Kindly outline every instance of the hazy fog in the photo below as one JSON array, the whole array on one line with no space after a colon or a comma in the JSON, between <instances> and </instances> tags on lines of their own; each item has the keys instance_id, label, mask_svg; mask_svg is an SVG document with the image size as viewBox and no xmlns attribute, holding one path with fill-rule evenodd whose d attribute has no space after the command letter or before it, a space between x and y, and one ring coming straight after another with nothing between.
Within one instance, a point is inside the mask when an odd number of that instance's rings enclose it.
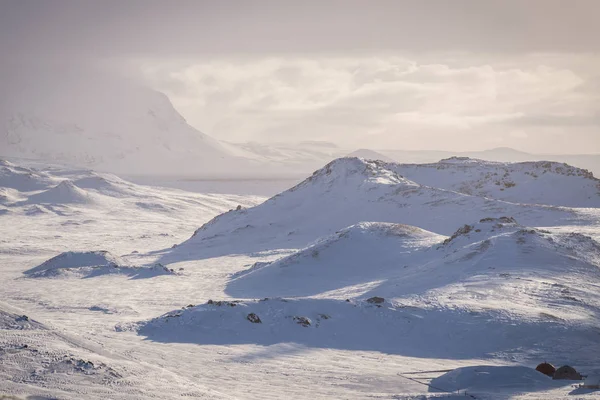
<instances>
[{"instance_id":1,"label":"hazy fog","mask_svg":"<svg viewBox=\"0 0 600 400\"><path fill-rule=\"evenodd\" d=\"M600 153L600 27L597 23L600 1L577 1L331 1L51 1L7 0L0 2L0 38L2 81L10 83L15 75L46 68L67 73L61 66L72 68L102 67L144 82L165 93L190 124L214 138L231 141L290 142L305 140L331 141L347 147L415 149L473 150L504 146L537 153Z\"/></svg>"}]
</instances>

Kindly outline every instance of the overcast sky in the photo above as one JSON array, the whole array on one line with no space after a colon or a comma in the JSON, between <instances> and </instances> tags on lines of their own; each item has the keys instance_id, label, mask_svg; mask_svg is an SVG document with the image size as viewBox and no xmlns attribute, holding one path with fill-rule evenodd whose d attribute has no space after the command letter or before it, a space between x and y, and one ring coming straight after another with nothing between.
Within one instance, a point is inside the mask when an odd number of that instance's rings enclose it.
<instances>
[{"instance_id":1,"label":"overcast sky","mask_svg":"<svg viewBox=\"0 0 600 400\"><path fill-rule=\"evenodd\" d=\"M469 150L506 146L533 152L590 153L600 151L600 1L505 1L460 0L450 1L284 1L172 1L0 0L0 67L16 71L25 66L68 63L104 65L165 92L191 125L216 138L234 141L275 141L326 140L350 147Z\"/></svg>"}]
</instances>

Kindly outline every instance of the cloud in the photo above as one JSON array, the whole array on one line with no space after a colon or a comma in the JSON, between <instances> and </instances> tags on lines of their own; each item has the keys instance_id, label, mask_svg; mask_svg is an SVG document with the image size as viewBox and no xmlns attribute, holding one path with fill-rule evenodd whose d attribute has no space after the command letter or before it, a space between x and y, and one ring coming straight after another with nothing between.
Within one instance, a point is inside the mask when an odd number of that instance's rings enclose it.
<instances>
[{"instance_id":1,"label":"cloud","mask_svg":"<svg viewBox=\"0 0 600 400\"><path fill-rule=\"evenodd\" d=\"M587 52L600 50L600 25L596 22L600 11L600 3L595 0L579 0L568 2L561 0L457 0L450 2L431 0L380 0L375 3L362 0L307 0L299 2L275 0L232 0L214 1L180 0L173 2L161 0L109 0L99 1L57 0L49 1L19 0L0 2L0 47L4 54L41 57L109 57L141 55L163 58L204 55L257 54L283 54L393 50L398 51L457 51L502 53L519 52Z\"/></svg>"},{"instance_id":2,"label":"cloud","mask_svg":"<svg viewBox=\"0 0 600 400\"><path fill-rule=\"evenodd\" d=\"M544 141L540 134L576 136L580 141L567 144L572 151L600 150L597 138L587 128L600 126L597 113L600 96L597 86L599 56L577 55L519 56L497 62L491 57L486 62L468 61L468 55L461 56L461 65L453 65L453 57L439 55L436 62L421 62L418 57L402 57L390 55L371 55L337 56L315 55L307 56L225 59L168 63L146 62L142 68L143 74L151 84L170 95L175 105L192 124L219 138L235 141L257 140L262 141L330 140L351 146L377 145L410 148L448 147L458 150L462 148L480 148L494 144L514 145L530 151ZM571 58L577 67L570 69L563 58Z\"/></svg>"},{"instance_id":3,"label":"cloud","mask_svg":"<svg viewBox=\"0 0 600 400\"><path fill-rule=\"evenodd\" d=\"M496 142L536 152L536 146L559 147L564 151L600 151L597 137L600 84L600 30L600 1L580 0L568 3L562 0L458 0L447 3L433 0L382 0L375 3L360 0L302 1L258 0L250 2L242 0L207 1L107 0L100 2L57 0L50 2L24 0L0 3L0 54L9 56L0 58L0 85L8 85L26 70L71 71L100 65L138 79L140 73L153 86L167 93L175 105L193 125L216 137L235 141L320 139L334 141L350 146L391 146L409 148L480 148Z\"/></svg>"}]
</instances>

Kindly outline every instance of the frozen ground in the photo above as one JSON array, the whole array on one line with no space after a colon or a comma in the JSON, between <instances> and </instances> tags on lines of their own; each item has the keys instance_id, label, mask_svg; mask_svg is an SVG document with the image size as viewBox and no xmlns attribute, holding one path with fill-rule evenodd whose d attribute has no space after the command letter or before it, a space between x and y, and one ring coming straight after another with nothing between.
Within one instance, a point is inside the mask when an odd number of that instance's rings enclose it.
<instances>
[{"instance_id":1,"label":"frozen ground","mask_svg":"<svg viewBox=\"0 0 600 400\"><path fill-rule=\"evenodd\" d=\"M574 381L554 381L530 369L542 361L572 365L585 374L600 368L600 245L600 209L563 207L572 204L596 205L593 177L581 196L573 195L580 187L577 174L564 176L552 169L551 185L566 185L562 197L560 187L547 188L546 203L532 196L524 179L498 193L484 185L485 193L459 193L451 180L445 188L396 171L385 164L345 158L317 172L307 181L253 209L265 198L253 196L197 194L135 185L113 176L83 170L31 169L4 162L0 169L0 394L68 399L225 398L256 399L306 398L387 399L465 398L465 391L479 399L532 398L599 399L600 392L576 388ZM456 169L465 175L464 182L477 182L482 176ZM531 178L531 171L518 167L519 179ZM480 164L477 170L489 171L499 166ZM260 318L260 324L248 321L250 313ZM229 209L202 229L198 228Z\"/></svg>"}]
</instances>

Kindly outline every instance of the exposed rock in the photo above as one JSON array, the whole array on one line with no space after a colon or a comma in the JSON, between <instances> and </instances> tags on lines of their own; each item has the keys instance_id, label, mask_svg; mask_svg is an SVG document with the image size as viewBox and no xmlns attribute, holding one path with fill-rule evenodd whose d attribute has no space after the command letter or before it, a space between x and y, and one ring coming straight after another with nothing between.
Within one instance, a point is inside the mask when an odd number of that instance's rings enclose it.
<instances>
[{"instance_id":1,"label":"exposed rock","mask_svg":"<svg viewBox=\"0 0 600 400\"><path fill-rule=\"evenodd\" d=\"M293 319L296 323L303 326L303 327L307 327L311 326L311 321L309 318L301 316L294 316Z\"/></svg>"},{"instance_id":2,"label":"exposed rock","mask_svg":"<svg viewBox=\"0 0 600 400\"><path fill-rule=\"evenodd\" d=\"M208 300L207 304L210 305L220 306L227 305L231 307L235 307L241 301L235 300L237 301L214 301L211 299L209 300Z\"/></svg>"},{"instance_id":3,"label":"exposed rock","mask_svg":"<svg viewBox=\"0 0 600 400\"><path fill-rule=\"evenodd\" d=\"M469 233L473 228L473 226L469 225L464 225L464 226L458 229L452 236L445 240L444 240L443 244L447 244L451 242L453 240L462 235L465 235Z\"/></svg>"},{"instance_id":4,"label":"exposed rock","mask_svg":"<svg viewBox=\"0 0 600 400\"><path fill-rule=\"evenodd\" d=\"M260 320L259 316L254 313L251 313L247 315L246 319L252 323L262 323L261 318Z\"/></svg>"},{"instance_id":5,"label":"exposed rock","mask_svg":"<svg viewBox=\"0 0 600 400\"><path fill-rule=\"evenodd\" d=\"M385 299L381 297L375 296L366 300L368 303L373 304L380 304L384 303Z\"/></svg>"}]
</instances>

